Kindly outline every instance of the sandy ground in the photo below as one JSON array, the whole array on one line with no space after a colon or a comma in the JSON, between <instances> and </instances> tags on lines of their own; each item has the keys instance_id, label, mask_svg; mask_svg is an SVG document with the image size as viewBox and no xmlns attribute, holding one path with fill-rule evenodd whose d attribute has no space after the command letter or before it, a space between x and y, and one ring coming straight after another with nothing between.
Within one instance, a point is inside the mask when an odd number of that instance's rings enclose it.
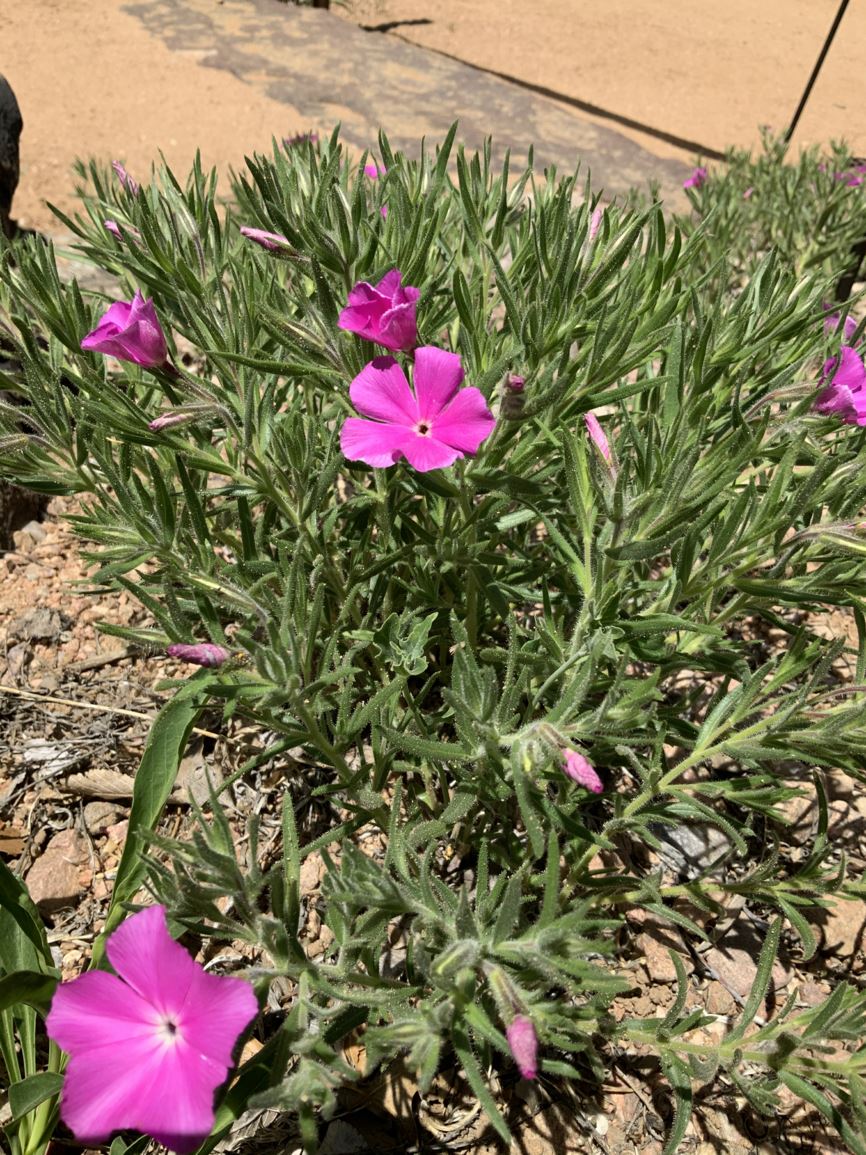
<instances>
[{"instance_id":1,"label":"sandy ground","mask_svg":"<svg viewBox=\"0 0 866 1155\"><path fill-rule=\"evenodd\" d=\"M75 207L73 165L77 157L122 158L132 173L147 174L162 150L170 166L185 176L199 147L206 166L215 165L222 171L242 166L245 154L269 149L271 139L305 129L299 110L271 98L227 72L198 66L204 51L171 51L114 0L76 0L74 18L63 0L0 0L0 70L14 88L25 119L20 151L22 175L12 214L22 226L56 232L58 223L42 202L48 200L67 211Z\"/></svg>"},{"instance_id":2,"label":"sandy ground","mask_svg":"<svg viewBox=\"0 0 866 1155\"><path fill-rule=\"evenodd\" d=\"M495 72L512 76L620 117L597 122L620 130L659 156L691 156L650 133L622 127L621 118L712 148L755 143L759 122L782 128L789 120L836 9L838 0L734 0L722 6L699 0L614 0L602 5L566 0L375 0L350 0L332 11L367 28L389 27L388 38L402 37ZM12 83L24 111L21 182L13 211L22 225L47 230L57 228L43 202L49 199L68 212L74 205L73 161L79 156L123 159L132 172L146 175L162 149L172 167L186 172L198 146L206 164L225 170L278 137L311 127L303 84L278 101L256 77L206 65L208 32L198 13L199 36L177 36L170 46L119 0L76 0L73 10L60 0L0 0L0 69ZM842 135L866 154L866 0L852 0L796 139L821 143ZM424 109L408 97L396 120L423 131ZM166 0L159 7L183 34L181 6ZM598 119L571 108L577 118Z\"/></svg>"},{"instance_id":3,"label":"sandy ground","mask_svg":"<svg viewBox=\"0 0 866 1155\"><path fill-rule=\"evenodd\" d=\"M604 4L578 0L365 0L352 0L335 10L367 26L393 25L389 32L480 66L547 88L647 126L720 151L733 144L747 147L758 142L758 125L767 124L780 131L789 124L839 5L839 0L726 0L721 5L707 0L607 0ZM866 154L866 0L851 0L796 134L795 143L822 143L842 136ZM661 147L640 135L645 148Z\"/></svg>"}]
</instances>

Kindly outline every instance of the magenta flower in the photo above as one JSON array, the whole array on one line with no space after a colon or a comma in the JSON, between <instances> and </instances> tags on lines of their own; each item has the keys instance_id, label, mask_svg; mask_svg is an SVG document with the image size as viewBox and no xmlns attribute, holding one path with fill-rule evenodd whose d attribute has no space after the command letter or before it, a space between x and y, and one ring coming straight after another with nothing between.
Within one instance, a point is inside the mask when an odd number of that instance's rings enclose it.
<instances>
[{"instance_id":1,"label":"magenta flower","mask_svg":"<svg viewBox=\"0 0 866 1155\"><path fill-rule=\"evenodd\" d=\"M112 167L122 187L132 195L136 195L139 191L140 185L129 174L122 163L118 161L112 161Z\"/></svg>"},{"instance_id":2,"label":"magenta flower","mask_svg":"<svg viewBox=\"0 0 866 1155\"><path fill-rule=\"evenodd\" d=\"M538 1071L537 1066L538 1042L536 1032L531 1019L523 1015L516 1015L506 1031L506 1036L512 1056L523 1078L533 1081L537 1076Z\"/></svg>"},{"instance_id":3,"label":"magenta flower","mask_svg":"<svg viewBox=\"0 0 866 1155\"><path fill-rule=\"evenodd\" d=\"M421 292L413 286L402 286L402 276L399 270L390 270L375 287L367 282L358 283L349 293L347 306L339 315L338 326L367 340L373 341L393 351L413 349L417 341L416 305Z\"/></svg>"},{"instance_id":4,"label":"magenta flower","mask_svg":"<svg viewBox=\"0 0 866 1155\"><path fill-rule=\"evenodd\" d=\"M385 175L387 171L384 167L380 167L374 162L368 162L364 167L364 173L370 180L377 180L380 175Z\"/></svg>"},{"instance_id":5,"label":"magenta flower","mask_svg":"<svg viewBox=\"0 0 866 1155\"><path fill-rule=\"evenodd\" d=\"M210 643L199 643L193 644L175 643L167 646L166 653L170 656L194 664L209 668L216 668L223 664L230 656L230 652L222 646ZM152 429L154 423L150 423Z\"/></svg>"},{"instance_id":6,"label":"magenta flower","mask_svg":"<svg viewBox=\"0 0 866 1155\"><path fill-rule=\"evenodd\" d=\"M705 183L708 178L708 170L702 166L698 166L693 171L691 175L683 183L683 188L699 188Z\"/></svg>"},{"instance_id":7,"label":"magenta flower","mask_svg":"<svg viewBox=\"0 0 866 1155\"><path fill-rule=\"evenodd\" d=\"M380 357L369 363L351 383L350 398L359 412L372 419L348 418L341 429L341 448L348 460L361 461L375 468L389 467L404 456L417 471L424 472L449 466L465 455L473 455L492 430L495 421L481 392L474 387L460 388L464 375L459 355L429 346L416 349L414 364L414 394L399 364L391 357Z\"/></svg>"},{"instance_id":8,"label":"magenta flower","mask_svg":"<svg viewBox=\"0 0 866 1155\"><path fill-rule=\"evenodd\" d=\"M612 464L612 456L608 440L600 424L595 416L591 411L584 414L584 420L590 437L601 455L608 464Z\"/></svg>"},{"instance_id":9,"label":"magenta flower","mask_svg":"<svg viewBox=\"0 0 866 1155\"><path fill-rule=\"evenodd\" d=\"M601 793L603 789L603 783L592 765L583 755L572 749L564 750L564 763L563 770L566 775L592 793Z\"/></svg>"},{"instance_id":10,"label":"magenta flower","mask_svg":"<svg viewBox=\"0 0 866 1155\"><path fill-rule=\"evenodd\" d=\"M138 364L146 368L157 368L165 365L168 355L165 337L155 311L152 299L145 300L138 290L132 302L117 302L111 306L101 319L97 327L80 342L82 349L101 353Z\"/></svg>"},{"instance_id":11,"label":"magenta flower","mask_svg":"<svg viewBox=\"0 0 866 1155\"><path fill-rule=\"evenodd\" d=\"M291 245L288 239L281 234L250 227L242 226L240 230L241 235L269 251L275 252L291 250Z\"/></svg>"},{"instance_id":12,"label":"magenta flower","mask_svg":"<svg viewBox=\"0 0 866 1155\"><path fill-rule=\"evenodd\" d=\"M214 1121L214 1095L232 1067L232 1051L239 1036L257 1014L258 1004L251 986L242 979L209 975L169 934L163 906L152 906L128 918L107 940L107 955L117 975L93 970L57 987L46 1023L49 1037L70 1055L61 1098L61 1117L82 1144L98 1147L116 1130L133 1129L146 1133L175 1152L191 1152L210 1134Z\"/></svg>"},{"instance_id":13,"label":"magenta flower","mask_svg":"<svg viewBox=\"0 0 866 1155\"><path fill-rule=\"evenodd\" d=\"M856 331L858 324L857 320L848 314L845 318L843 323L840 313L837 312L825 318L824 323L824 329L825 333L830 333L836 331L839 327L841 322L843 331L843 339L848 342L853 336ZM832 307L826 302L822 302L822 307L825 309Z\"/></svg>"},{"instance_id":14,"label":"magenta flower","mask_svg":"<svg viewBox=\"0 0 866 1155\"><path fill-rule=\"evenodd\" d=\"M855 349L843 345L839 357L830 358L824 363L821 385L829 382L816 399L814 407L817 412L828 415L836 415L845 423L866 426L866 367Z\"/></svg>"}]
</instances>

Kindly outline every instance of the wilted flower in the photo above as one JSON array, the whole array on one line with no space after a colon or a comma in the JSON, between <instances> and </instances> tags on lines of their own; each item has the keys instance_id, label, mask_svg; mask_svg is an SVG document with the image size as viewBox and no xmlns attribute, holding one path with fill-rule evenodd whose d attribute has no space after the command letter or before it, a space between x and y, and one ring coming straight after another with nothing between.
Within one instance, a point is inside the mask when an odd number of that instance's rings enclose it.
<instances>
[{"instance_id":1,"label":"wilted flower","mask_svg":"<svg viewBox=\"0 0 866 1155\"><path fill-rule=\"evenodd\" d=\"M592 765L583 755L572 749L567 749L563 752L564 758L563 770L566 775L592 793L601 793L603 789L603 783Z\"/></svg>"},{"instance_id":2,"label":"wilted flower","mask_svg":"<svg viewBox=\"0 0 866 1155\"><path fill-rule=\"evenodd\" d=\"M818 413L836 415L845 423L866 426L866 367L856 350L848 346L843 346L838 357L829 358L824 364L821 385L829 382L816 399L814 407Z\"/></svg>"},{"instance_id":3,"label":"wilted flower","mask_svg":"<svg viewBox=\"0 0 866 1155\"><path fill-rule=\"evenodd\" d=\"M214 1093L227 1077L236 1040L259 1011L252 987L242 979L209 975L169 934L163 906L152 906L130 917L107 940L106 953L117 975L93 970L57 987L46 1023L49 1037L70 1055L61 1097L61 1117L80 1142L90 1147L102 1145L114 1131L132 1129L144 1132L175 1152L191 1152L208 1136L214 1123Z\"/></svg>"},{"instance_id":4,"label":"wilted flower","mask_svg":"<svg viewBox=\"0 0 866 1155\"><path fill-rule=\"evenodd\" d=\"M683 188L699 188L705 183L708 178L708 171L704 166L699 166L694 169L692 173L683 183Z\"/></svg>"},{"instance_id":5,"label":"wilted flower","mask_svg":"<svg viewBox=\"0 0 866 1155\"><path fill-rule=\"evenodd\" d=\"M606 436L600 424L595 416L591 411L584 414L584 420L591 439L604 459L608 464L612 464L612 456L609 444Z\"/></svg>"},{"instance_id":6,"label":"wilted flower","mask_svg":"<svg viewBox=\"0 0 866 1155\"><path fill-rule=\"evenodd\" d=\"M223 664L230 656L229 651L223 647L212 643L197 643L193 644L175 643L167 646L166 653L170 656L194 664L209 668L216 668Z\"/></svg>"},{"instance_id":7,"label":"wilted flower","mask_svg":"<svg viewBox=\"0 0 866 1155\"><path fill-rule=\"evenodd\" d=\"M502 416L510 420L517 420L521 417L525 403L524 391L525 387L525 378L517 374L509 373L504 382L504 389L500 411Z\"/></svg>"},{"instance_id":8,"label":"wilted flower","mask_svg":"<svg viewBox=\"0 0 866 1155\"><path fill-rule=\"evenodd\" d=\"M136 195L139 191L140 185L129 174L122 163L119 161L112 161L112 167L122 187L132 195Z\"/></svg>"},{"instance_id":9,"label":"wilted flower","mask_svg":"<svg viewBox=\"0 0 866 1155\"><path fill-rule=\"evenodd\" d=\"M512 1056L523 1078L533 1081L537 1076L537 1065L538 1041L535 1029L531 1019L524 1015L516 1015L506 1031L506 1036Z\"/></svg>"},{"instance_id":10,"label":"wilted flower","mask_svg":"<svg viewBox=\"0 0 866 1155\"><path fill-rule=\"evenodd\" d=\"M347 458L380 468L389 467L403 456L419 472L447 467L460 457L474 454L493 428L495 421L481 392L473 387L459 389L464 376L459 355L429 346L416 349L414 365L414 394L399 364L391 357L380 357L369 363L351 383L350 397L357 410L371 420L348 417L341 430L341 448Z\"/></svg>"},{"instance_id":11,"label":"wilted flower","mask_svg":"<svg viewBox=\"0 0 866 1155\"><path fill-rule=\"evenodd\" d=\"M338 326L367 340L373 341L391 350L410 350L415 346L417 339L416 305L421 292L413 286L403 286L400 270L390 270L375 286L365 282L358 283L349 293L347 306L339 315Z\"/></svg>"},{"instance_id":12,"label":"wilted flower","mask_svg":"<svg viewBox=\"0 0 866 1155\"><path fill-rule=\"evenodd\" d=\"M259 245L265 249L274 252L291 250L292 246L287 238L283 235L251 227L241 226L240 231L241 235Z\"/></svg>"},{"instance_id":13,"label":"wilted flower","mask_svg":"<svg viewBox=\"0 0 866 1155\"><path fill-rule=\"evenodd\" d=\"M304 132L283 138L283 144L288 150L304 143L318 144L319 139L319 135L315 132Z\"/></svg>"},{"instance_id":14,"label":"wilted flower","mask_svg":"<svg viewBox=\"0 0 866 1155\"><path fill-rule=\"evenodd\" d=\"M138 290L131 302L117 302L111 306L101 319L96 329L85 336L81 343L81 349L98 352L137 364L146 368L158 368L166 364L168 354L165 337L155 311L152 299L145 299Z\"/></svg>"}]
</instances>

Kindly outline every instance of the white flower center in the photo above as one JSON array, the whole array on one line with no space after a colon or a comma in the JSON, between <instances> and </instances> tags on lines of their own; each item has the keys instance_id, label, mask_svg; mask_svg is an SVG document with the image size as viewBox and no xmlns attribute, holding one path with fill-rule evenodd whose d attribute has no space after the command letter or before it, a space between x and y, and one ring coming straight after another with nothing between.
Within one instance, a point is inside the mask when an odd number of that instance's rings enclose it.
<instances>
[{"instance_id":1,"label":"white flower center","mask_svg":"<svg viewBox=\"0 0 866 1155\"><path fill-rule=\"evenodd\" d=\"M430 431L430 425L426 422L423 421L418 423L415 427L415 432L420 435L424 436L429 435Z\"/></svg>"},{"instance_id":2,"label":"white flower center","mask_svg":"<svg viewBox=\"0 0 866 1155\"><path fill-rule=\"evenodd\" d=\"M169 1015L160 1018L157 1024L157 1036L163 1043L170 1044L175 1044L179 1042L181 1037L178 1024L176 1018Z\"/></svg>"}]
</instances>

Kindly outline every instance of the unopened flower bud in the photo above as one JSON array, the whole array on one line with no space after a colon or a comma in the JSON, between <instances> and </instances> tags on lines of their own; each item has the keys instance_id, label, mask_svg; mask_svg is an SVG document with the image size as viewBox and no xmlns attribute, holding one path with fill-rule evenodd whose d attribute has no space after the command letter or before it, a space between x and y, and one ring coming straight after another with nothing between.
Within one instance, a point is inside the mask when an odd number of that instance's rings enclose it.
<instances>
[{"instance_id":1,"label":"unopened flower bud","mask_svg":"<svg viewBox=\"0 0 866 1155\"><path fill-rule=\"evenodd\" d=\"M525 388L525 378L520 375L511 373L506 376L504 384L504 391L501 406L501 414L505 419L516 420L521 416L525 402L524 392Z\"/></svg>"},{"instance_id":2,"label":"unopened flower bud","mask_svg":"<svg viewBox=\"0 0 866 1155\"><path fill-rule=\"evenodd\" d=\"M586 427L591 439L608 466L612 464L612 456L609 444L606 436L600 424L595 416L592 412L586 412L584 416Z\"/></svg>"},{"instance_id":3,"label":"unopened flower bud","mask_svg":"<svg viewBox=\"0 0 866 1155\"><path fill-rule=\"evenodd\" d=\"M132 195L136 195L139 191L140 185L129 174L122 163L118 161L112 161L112 167L120 183L124 189Z\"/></svg>"},{"instance_id":4,"label":"unopened flower bud","mask_svg":"<svg viewBox=\"0 0 866 1155\"><path fill-rule=\"evenodd\" d=\"M215 668L221 666L230 656L229 651L223 647L212 643L200 643L192 644L176 643L168 646L166 652L170 656L190 663L209 668Z\"/></svg>"},{"instance_id":5,"label":"unopened flower bud","mask_svg":"<svg viewBox=\"0 0 866 1155\"><path fill-rule=\"evenodd\" d=\"M564 753L563 772L570 778L591 792L597 794L603 792L603 784L599 776L591 764L583 755L572 749L566 749Z\"/></svg>"},{"instance_id":6,"label":"unopened flower bud","mask_svg":"<svg viewBox=\"0 0 866 1155\"><path fill-rule=\"evenodd\" d=\"M533 1080L538 1076L537 1063L538 1041L535 1029L531 1019L524 1015L517 1015L506 1030L506 1036L512 1056L523 1078Z\"/></svg>"},{"instance_id":7,"label":"unopened flower bud","mask_svg":"<svg viewBox=\"0 0 866 1155\"><path fill-rule=\"evenodd\" d=\"M289 241L284 235L255 228L243 226L240 230L241 235L257 244L261 247L270 252L282 253L291 251L292 247Z\"/></svg>"}]
</instances>

